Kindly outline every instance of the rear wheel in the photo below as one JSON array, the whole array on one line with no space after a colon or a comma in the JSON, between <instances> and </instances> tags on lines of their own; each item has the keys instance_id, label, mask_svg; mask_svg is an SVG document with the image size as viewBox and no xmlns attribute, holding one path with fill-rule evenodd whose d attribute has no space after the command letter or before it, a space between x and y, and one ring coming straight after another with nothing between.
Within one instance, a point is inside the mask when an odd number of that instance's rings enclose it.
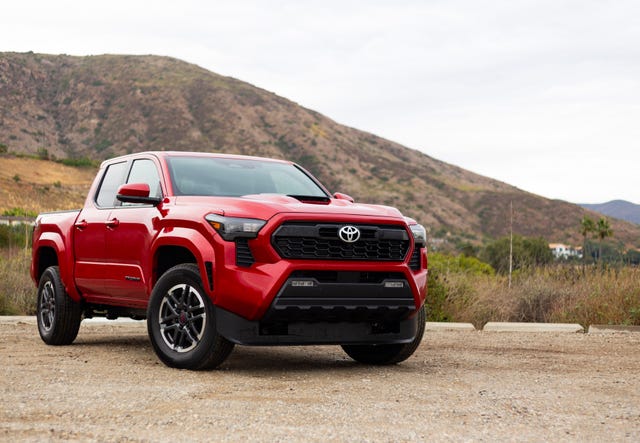
<instances>
[{"instance_id":1,"label":"rear wheel","mask_svg":"<svg viewBox=\"0 0 640 443\"><path fill-rule=\"evenodd\" d=\"M353 359L361 363L377 365L387 365L401 362L409 358L415 351L418 347L423 337L426 321L425 309L423 305L414 318L417 323L417 332L415 338L411 342L403 344L355 345L342 345L343 350Z\"/></svg>"},{"instance_id":2,"label":"rear wheel","mask_svg":"<svg viewBox=\"0 0 640 443\"><path fill-rule=\"evenodd\" d=\"M214 368L223 362L231 352L234 345L216 332L214 308L203 288L197 264L181 264L170 269L158 281L152 292L149 302L147 316L148 333L156 354L166 365L177 368L197 370Z\"/></svg>"},{"instance_id":3,"label":"rear wheel","mask_svg":"<svg viewBox=\"0 0 640 443\"><path fill-rule=\"evenodd\" d=\"M40 279L37 298L37 321L39 333L43 341L50 345L69 345L76 339L79 330L82 312L81 305L69 297L61 280L58 266L51 266L45 270Z\"/></svg>"}]
</instances>

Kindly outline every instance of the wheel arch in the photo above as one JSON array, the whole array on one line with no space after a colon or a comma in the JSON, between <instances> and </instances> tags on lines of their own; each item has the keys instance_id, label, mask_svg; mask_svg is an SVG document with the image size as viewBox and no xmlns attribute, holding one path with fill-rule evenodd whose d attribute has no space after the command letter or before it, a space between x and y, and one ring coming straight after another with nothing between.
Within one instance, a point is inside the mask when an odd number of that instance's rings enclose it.
<instances>
[{"instance_id":1,"label":"wheel arch","mask_svg":"<svg viewBox=\"0 0 640 443\"><path fill-rule=\"evenodd\" d=\"M31 272L32 278L37 285L46 269L51 266L59 266L60 277L66 291L74 301L79 302L81 297L76 288L73 277L74 259L72 252L67 249L62 237L58 234L54 232L45 232L38 240L38 244L32 255Z\"/></svg>"},{"instance_id":2,"label":"wheel arch","mask_svg":"<svg viewBox=\"0 0 640 443\"><path fill-rule=\"evenodd\" d=\"M203 235L196 231L188 229L179 228L172 230L171 235L165 235L158 237L155 243L153 257L153 274L150 281L150 291L164 273L175 266L184 263L193 263L197 265L200 272L204 288L210 298L213 294L213 271L214 255L213 246Z\"/></svg>"}]
</instances>

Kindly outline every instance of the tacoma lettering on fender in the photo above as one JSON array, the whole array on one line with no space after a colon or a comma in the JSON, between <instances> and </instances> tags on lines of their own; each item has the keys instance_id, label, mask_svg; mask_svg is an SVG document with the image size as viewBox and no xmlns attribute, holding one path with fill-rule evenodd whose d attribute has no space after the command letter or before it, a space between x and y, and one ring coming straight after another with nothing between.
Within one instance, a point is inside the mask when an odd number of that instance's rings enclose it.
<instances>
[{"instance_id":1,"label":"tacoma lettering on fender","mask_svg":"<svg viewBox=\"0 0 640 443\"><path fill-rule=\"evenodd\" d=\"M391 207L355 203L347 194L332 194L308 172L291 162L261 158L215 154L172 152L149 152L114 158L103 163L81 211L46 213L37 218L34 234L31 275L38 288L37 303L38 330L45 344L70 345L76 338L82 318L102 316L112 319L122 316L147 320L148 334L156 354L167 365L178 368L201 369L216 367L226 359L235 345L288 345L337 344L356 361L369 364L393 364L409 358L419 345L424 331L427 265L425 229Z\"/></svg>"}]
</instances>

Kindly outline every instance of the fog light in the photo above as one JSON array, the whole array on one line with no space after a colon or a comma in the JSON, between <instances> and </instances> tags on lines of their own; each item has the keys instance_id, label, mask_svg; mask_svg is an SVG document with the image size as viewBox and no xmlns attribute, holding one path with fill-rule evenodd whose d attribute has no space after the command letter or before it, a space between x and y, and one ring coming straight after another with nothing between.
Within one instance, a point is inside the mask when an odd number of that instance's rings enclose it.
<instances>
[{"instance_id":1,"label":"fog light","mask_svg":"<svg viewBox=\"0 0 640 443\"><path fill-rule=\"evenodd\" d=\"M403 282L393 281L388 281L384 283L384 287L387 288L402 288L404 287L404 283Z\"/></svg>"},{"instance_id":2,"label":"fog light","mask_svg":"<svg viewBox=\"0 0 640 443\"><path fill-rule=\"evenodd\" d=\"M295 280L291 281L291 286L296 287L314 287L315 285L314 281L308 280Z\"/></svg>"}]
</instances>

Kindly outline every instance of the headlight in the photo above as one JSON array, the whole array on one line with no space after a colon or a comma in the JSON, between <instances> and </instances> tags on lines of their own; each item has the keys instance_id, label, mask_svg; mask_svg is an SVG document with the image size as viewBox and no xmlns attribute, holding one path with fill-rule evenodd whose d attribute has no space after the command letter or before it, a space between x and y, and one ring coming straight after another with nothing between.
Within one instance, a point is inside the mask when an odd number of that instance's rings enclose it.
<instances>
[{"instance_id":1,"label":"headlight","mask_svg":"<svg viewBox=\"0 0 640 443\"><path fill-rule=\"evenodd\" d=\"M414 224L409 226L412 232L416 246L419 247L426 247L427 243L426 230L422 225L418 224Z\"/></svg>"},{"instance_id":2,"label":"headlight","mask_svg":"<svg viewBox=\"0 0 640 443\"><path fill-rule=\"evenodd\" d=\"M209 223L221 236L224 240L231 241L235 240L237 238L256 238L260 230L266 223L266 221L257 219L226 217L209 213L205 218Z\"/></svg>"}]
</instances>

